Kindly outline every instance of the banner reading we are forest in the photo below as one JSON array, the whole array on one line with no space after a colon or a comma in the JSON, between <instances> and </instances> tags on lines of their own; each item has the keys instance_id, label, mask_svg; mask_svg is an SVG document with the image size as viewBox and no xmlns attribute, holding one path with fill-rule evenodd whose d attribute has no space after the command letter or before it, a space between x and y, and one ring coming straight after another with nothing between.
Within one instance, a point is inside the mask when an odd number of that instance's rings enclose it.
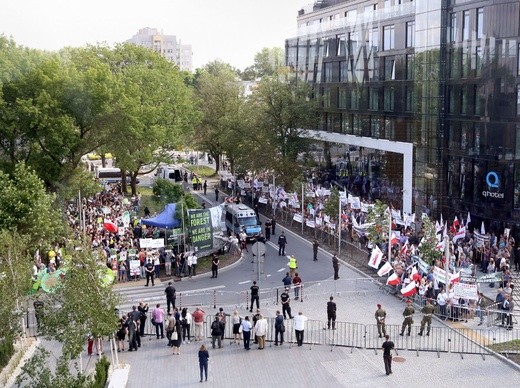
<instances>
[{"instance_id":1,"label":"banner reading we are forest","mask_svg":"<svg viewBox=\"0 0 520 388\"><path fill-rule=\"evenodd\" d=\"M201 210L189 210L189 228L191 233L192 239L192 243L195 251L205 250L213 248L212 223L211 225L211 213L209 209L203 209Z\"/></svg>"}]
</instances>

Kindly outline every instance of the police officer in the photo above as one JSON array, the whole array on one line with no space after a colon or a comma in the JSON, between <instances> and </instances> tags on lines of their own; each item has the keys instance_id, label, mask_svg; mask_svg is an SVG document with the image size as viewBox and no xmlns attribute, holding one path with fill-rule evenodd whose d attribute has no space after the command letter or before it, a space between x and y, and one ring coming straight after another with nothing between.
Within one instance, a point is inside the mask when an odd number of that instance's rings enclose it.
<instances>
[{"instance_id":1,"label":"police officer","mask_svg":"<svg viewBox=\"0 0 520 388\"><path fill-rule=\"evenodd\" d=\"M314 239L313 244L313 261L317 261L318 259L317 257L318 253L319 243L317 239Z\"/></svg>"},{"instance_id":2,"label":"police officer","mask_svg":"<svg viewBox=\"0 0 520 388\"><path fill-rule=\"evenodd\" d=\"M377 309L375 313L375 317L379 336L381 339L383 335L386 336L386 327L385 323L386 315L386 311L382 308L381 304L377 304Z\"/></svg>"},{"instance_id":3,"label":"police officer","mask_svg":"<svg viewBox=\"0 0 520 388\"><path fill-rule=\"evenodd\" d=\"M270 241L271 231L271 227L272 225L270 220L268 219L265 223L265 239L268 241Z\"/></svg>"},{"instance_id":4,"label":"police officer","mask_svg":"<svg viewBox=\"0 0 520 388\"><path fill-rule=\"evenodd\" d=\"M334 280L340 279L339 278L339 261L335 253L332 258L332 261L334 273Z\"/></svg>"},{"instance_id":5,"label":"police officer","mask_svg":"<svg viewBox=\"0 0 520 388\"><path fill-rule=\"evenodd\" d=\"M333 296L330 296L329 301L328 303L327 301L327 328L330 329L335 330L336 312L337 307L335 302L333 302Z\"/></svg>"},{"instance_id":6,"label":"police officer","mask_svg":"<svg viewBox=\"0 0 520 388\"><path fill-rule=\"evenodd\" d=\"M423 335L424 328L426 324L428 325L426 335L429 336L430 332L432 314L434 313L434 307L431 303L431 299L428 298L425 305L422 309L421 312L423 313L423 317L421 323L421 327L420 332L417 334L421 336Z\"/></svg>"},{"instance_id":7,"label":"police officer","mask_svg":"<svg viewBox=\"0 0 520 388\"><path fill-rule=\"evenodd\" d=\"M402 324L402 329L400 335L403 336L404 334L405 328L408 327L408 330L407 335L410 336L411 332L411 326L413 323L413 315L415 311L411 304L411 300L409 298L406 302L406 306L403 312L404 320Z\"/></svg>"},{"instance_id":8,"label":"police officer","mask_svg":"<svg viewBox=\"0 0 520 388\"><path fill-rule=\"evenodd\" d=\"M297 267L297 261L293 254L291 255L289 259L289 263L288 263L290 275L290 276L292 280L295 276L295 274Z\"/></svg>"},{"instance_id":9,"label":"police officer","mask_svg":"<svg viewBox=\"0 0 520 388\"><path fill-rule=\"evenodd\" d=\"M285 256L285 247L287 243L287 240L285 236L283 230L282 232L278 239L279 252L279 256Z\"/></svg>"},{"instance_id":10,"label":"police officer","mask_svg":"<svg viewBox=\"0 0 520 388\"><path fill-rule=\"evenodd\" d=\"M289 289L287 286L284 291L280 296L281 304L282 302L282 312L285 320L288 317L285 315L289 315L289 319L292 319L293 317L291 313L290 300Z\"/></svg>"},{"instance_id":11,"label":"police officer","mask_svg":"<svg viewBox=\"0 0 520 388\"><path fill-rule=\"evenodd\" d=\"M145 264L146 282L145 286L149 286L149 282L151 279L152 285L153 287L154 285L154 266L150 259L147 260L149 261Z\"/></svg>"}]
</instances>

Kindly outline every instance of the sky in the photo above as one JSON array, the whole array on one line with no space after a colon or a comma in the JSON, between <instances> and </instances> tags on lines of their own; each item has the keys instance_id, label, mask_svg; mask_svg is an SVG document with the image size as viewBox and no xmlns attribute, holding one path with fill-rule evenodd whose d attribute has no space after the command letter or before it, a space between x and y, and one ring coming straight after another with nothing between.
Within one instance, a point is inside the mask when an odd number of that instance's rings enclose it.
<instances>
[{"instance_id":1,"label":"sky","mask_svg":"<svg viewBox=\"0 0 520 388\"><path fill-rule=\"evenodd\" d=\"M176 35L183 43L192 45L194 70L217 58L237 68L242 69L253 64L254 55L265 47L284 47L285 39L296 36L296 18L299 10L314 0L157 0L153 1L119 0L2 0L0 10L0 34L13 38L17 45L38 49L54 51L67 46L81 47L87 44L106 43L112 45L129 39L142 28L147 27L160 29L166 35Z\"/></svg>"}]
</instances>

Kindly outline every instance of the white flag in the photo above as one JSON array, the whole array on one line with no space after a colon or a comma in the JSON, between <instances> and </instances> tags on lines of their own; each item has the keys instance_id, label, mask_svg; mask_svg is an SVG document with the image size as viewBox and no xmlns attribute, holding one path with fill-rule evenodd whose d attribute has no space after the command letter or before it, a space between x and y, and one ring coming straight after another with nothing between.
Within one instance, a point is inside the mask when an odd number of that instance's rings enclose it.
<instances>
[{"instance_id":1,"label":"white flag","mask_svg":"<svg viewBox=\"0 0 520 388\"><path fill-rule=\"evenodd\" d=\"M486 234L484 222L483 220L481 226L481 232L479 232L483 235L484 235Z\"/></svg>"},{"instance_id":2,"label":"white flag","mask_svg":"<svg viewBox=\"0 0 520 388\"><path fill-rule=\"evenodd\" d=\"M467 217L466 226L468 226L470 224L471 220L470 214L469 211Z\"/></svg>"},{"instance_id":3,"label":"white flag","mask_svg":"<svg viewBox=\"0 0 520 388\"><path fill-rule=\"evenodd\" d=\"M380 276L381 277L387 274L393 269L391 264L388 262L386 262L379 270L377 273L379 277Z\"/></svg>"},{"instance_id":4,"label":"white flag","mask_svg":"<svg viewBox=\"0 0 520 388\"><path fill-rule=\"evenodd\" d=\"M379 266L381 262L383 254L377 245L376 245L372 250L371 256L368 265L373 268L377 269Z\"/></svg>"}]
</instances>

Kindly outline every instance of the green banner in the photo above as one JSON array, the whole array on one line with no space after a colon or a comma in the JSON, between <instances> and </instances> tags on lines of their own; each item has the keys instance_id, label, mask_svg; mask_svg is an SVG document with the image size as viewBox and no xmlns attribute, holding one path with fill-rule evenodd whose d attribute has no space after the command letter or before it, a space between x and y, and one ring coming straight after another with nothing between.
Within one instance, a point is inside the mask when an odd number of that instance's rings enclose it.
<instances>
[{"instance_id":1,"label":"green banner","mask_svg":"<svg viewBox=\"0 0 520 388\"><path fill-rule=\"evenodd\" d=\"M211 219L211 213L209 209L203 209L201 210L189 210L189 228L191 233L192 239L192 243L195 251L211 249L213 248L213 241Z\"/></svg>"}]
</instances>

